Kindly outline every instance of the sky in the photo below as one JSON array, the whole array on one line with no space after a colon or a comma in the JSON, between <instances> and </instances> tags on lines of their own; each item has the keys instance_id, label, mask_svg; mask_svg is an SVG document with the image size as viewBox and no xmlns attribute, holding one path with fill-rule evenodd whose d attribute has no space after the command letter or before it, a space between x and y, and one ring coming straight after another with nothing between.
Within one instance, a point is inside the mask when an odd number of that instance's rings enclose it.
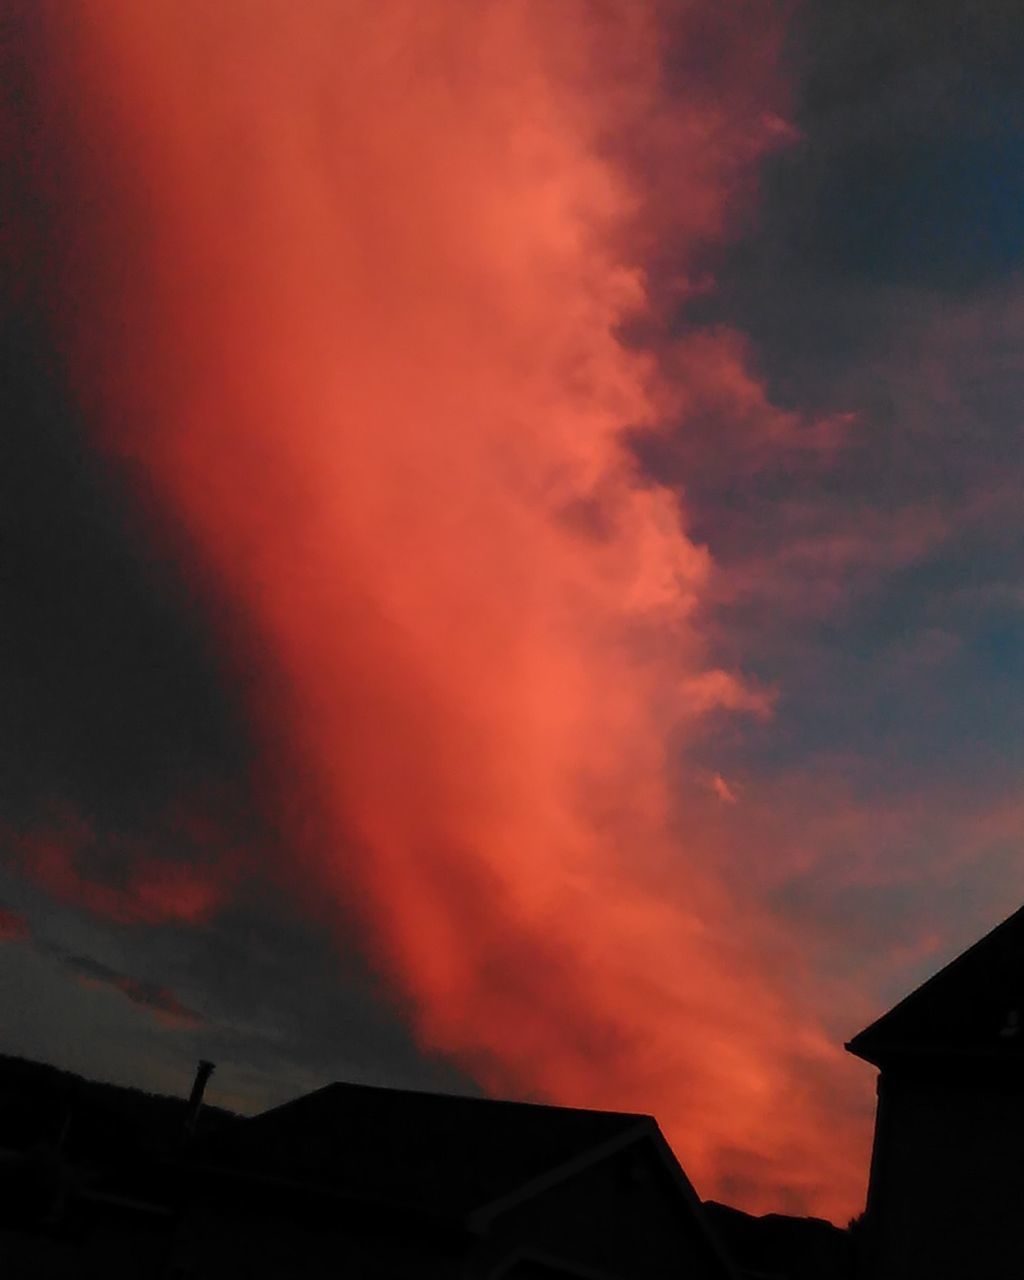
<instances>
[{"instance_id":1,"label":"sky","mask_svg":"<svg viewBox=\"0 0 1024 1280\"><path fill-rule=\"evenodd\" d=\"M843 1053L842 1042L1021 903L1021 640L1024 612L1018 396L1024 364L1022 19L1016 5L900 2L772 3L406 0L7 2L3 36L0 544L0 1048L119 1082L184 1094L197 1056L218 1062L209 1097L249 1113L335 1078L653 1112L700 1193L756 1211L812 1212L843 1222L863 1207L874 1100L872 1070Z\"/></svg>"}]
</instances>

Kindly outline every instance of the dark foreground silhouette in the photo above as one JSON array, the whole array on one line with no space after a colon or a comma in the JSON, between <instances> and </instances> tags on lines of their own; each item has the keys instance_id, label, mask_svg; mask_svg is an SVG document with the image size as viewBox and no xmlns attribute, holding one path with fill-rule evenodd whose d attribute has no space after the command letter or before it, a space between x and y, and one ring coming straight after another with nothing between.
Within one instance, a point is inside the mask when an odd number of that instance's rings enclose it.
<instances>
[{"instance_id":1,"label":"dark foreground silhouette","mask_svg":"<svg viewBox=\"0 0 1024 1280\"><path fill-rule=\"evenodd\" d=\"M866 1212L845 1233L827 1222L774 1215L756 1218L724 1205L700 1202L652 1117L404 1091L336 1083L247 1120L202 1103L212 1064L201 1063L187 1101L88 1081L42 1064L0 1056L0 1280L271 1277L357 1277L369 1280L558 1280L999 1280L1024 1276L1024 908L854 1038L846 1048L879 1068L877 1119Z\"/></svg>"},{"instance_id":2,"label":"dark foreground silhouette","mask_svg":"<svg viewBox=\"0 0 1024 1280\"><path fill-rule=\"evenodd\" d=\"M189 1102L88 1081L40 1064L0 1057L0 1276L14 1280L78 1277L269 1277L466 1278L621 1280L633 1278L844 1280L850 1275L848 1236L826 1223L775 1216L758 1220L720 1205L702 1206L652 1117L429 1094L336 1083L248 1120L201 1104L209 1064L202 1065Z\"/></svg>"},{"instance_id":3,"label":"dark foreground silhouette","mask_svg":"<svg viewBox=\"0 0 1024 1280\"><path fill-rule=\"evenodd\" d=\"M879 1068L875 1139L863 1236L863 1274L871 1280L988 1280L1024 1277L1024 908L1013 915L848 1043L848 1050Z\"/></svg>"}]
</instances>

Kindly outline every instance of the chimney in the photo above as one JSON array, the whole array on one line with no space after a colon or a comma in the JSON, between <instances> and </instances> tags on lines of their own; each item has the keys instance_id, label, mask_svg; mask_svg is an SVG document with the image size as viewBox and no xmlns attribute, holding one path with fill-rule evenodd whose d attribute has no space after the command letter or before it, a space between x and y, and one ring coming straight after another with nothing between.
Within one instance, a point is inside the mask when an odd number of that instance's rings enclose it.
<instances>
[{"instance_id":1,"label":"chimney","mask_svg":"<svg viewBox=\"0 0 1024 1280\"><path fill-rule=\"evenodd\" d=\"M208 1081L215 1068L215 1064L205 1060L199 1060L195 1077L188 1103L185 1121L185 1128L188 1135L193 1136L202 1104L204 1092Z\"/></svg>"}]
</instances>

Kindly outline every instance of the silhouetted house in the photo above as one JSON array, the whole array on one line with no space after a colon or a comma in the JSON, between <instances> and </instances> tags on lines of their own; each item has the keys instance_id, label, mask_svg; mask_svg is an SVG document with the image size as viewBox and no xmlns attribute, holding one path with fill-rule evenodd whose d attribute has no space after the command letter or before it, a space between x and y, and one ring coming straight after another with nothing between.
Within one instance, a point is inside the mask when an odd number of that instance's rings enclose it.
<instances>
[{"instance_id":1,"label":"silhouetted house","mask_svg":"<svg viewBox=\"0 0 1024 1280\"><path fill-rule=\"evenodd\" d=\"M319 1231L337 1226L339 1241L326 1256L343 1247L352 1274L404 1277L570 1277L661 1277L726 1278L734 1274L704 1220L699 1200L651 1117L335 1084L254 1118L203 1145L200 1155L211 1189L221 1177L245 1190L239 1213L248 1215L250 1191L293 1193ZM238 1236L223 1212L224 1194L205 1197L219 1212L195 1233L196 1261L232 1253ZM325 1257L322 1241L315 1244L302 1275L337 1274L316 1264ZM250 1264L258 1267L261 1249L256 1246Z\"/></svg>"},{"instance_id":2,"label":"silhouetted house","mask_svg":"<svg viewBox=\"0 0 1024 1280\"><path fill-rule=\"evenodd\" d=\"M21 1064L21 1100L7 1079L7 1111L0 1105L0 1272L5 1280L139 1277L357 1277L361 1280L449 1277L465 1280L660 1280L735 1280L736 1276L705 1220L700 1203L653 1120L648 1117L335 1084L245 1121L205 1108L189 1141L185 1102L80 1082L56 1072L44 1089L31 1074L38 1064ZM4 1060L0 1059L0 1095L4 1092Z\"/></svg>"},{"instance_id":3,"label":"silhouetted house","mask_svg":"<svg viewBox=\"0 0 1024 1280\"><path fill-rule=\"evenodd\" d=\"M876 1126L865 1227L865 1276L873 1280L939 1280L955 1277L971 1280L1024 1276L1024 909L1016 913L849 1042L846 1049L879 1068Z\"/></svg>"}]
</instances>

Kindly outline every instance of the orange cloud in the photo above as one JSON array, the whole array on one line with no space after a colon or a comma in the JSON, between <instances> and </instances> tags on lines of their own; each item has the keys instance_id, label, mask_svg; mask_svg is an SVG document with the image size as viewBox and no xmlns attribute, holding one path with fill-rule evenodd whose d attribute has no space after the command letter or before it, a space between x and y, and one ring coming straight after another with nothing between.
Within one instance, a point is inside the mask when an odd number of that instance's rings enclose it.
<instances>
[{"instance_id":1,"label":"orange cloud","mask_svg":"<svg viewBox=\"0 0 1024 1280\"><path fill-rule=\"evenodd\" d=\"M227 601L238 628L223 643L244 648L269 784L286 808L284 880L358 918L378 969L404 997L422 1044L453 1055L493 1089L656 1112L702 1192L844 1214L859 1206L865 1126L833 1110L828 1090L841 1058L798 996L800 961L676 813L672 773L712 707L768 715L772 699L716 666L695 621L714 566L687 533L675 496L640 474L624 435L657 422L655 360L621 335L655 315L643 267L669 201L646 207L640 179L657 157L623 158L631 136L671 155L677 260L723 231L740 174L781 135L775 114L740 78L768 57L762 24L722 20L720 63L663 101L662 6L566 4L306 0L302 5L111 0L103 5L52 6L50 28L72 110L54 109L69 155L65 303L82 401L109 456L137 469L207 592ZM693 42L717 21L713 6L694 6L674 39ZM68 854L50 845L38 863L57 887L74 871ZM734 360L715 375L744 393L747 413L765 409ZM134 911L157 899L138 882L128 895Z\"/></svg>"},{"instance_id":2,"label":"orange cloud","mask_svg":"<svg viewBox=\"0 0 1024 1280\"><path fill-rule=\"evenodd\" d=\"M718 710L748 713L765 720L771 716L776 698L775 691L756 688L733 673L718 669L704 671L686 680L683 686L684 701L689 712L697 716Z\"/></svg>"},{"instance_id":3,"label":"orange cloud","mask_svg":"<svg viewBox=\"0 0 1024 1280\"><path fill-rule=\"evenodd\" d=\"M737 803L738 799L735 788L719 773L714 773L708 781L708 785L711 791L724 803L732 805Z\"/></svg>"},{"instance_id":4,"label":"orange cloud","mask_svg":"<svg viewBox=\"0 0 1024 1280\"><path fill-rule=\"evenodd\" d=\"M734 479L784 460L803 459L823 463L835 457L849 442L857 427L856 415L846 412L813 419L775 405L752 369L750 345L744 335L721 325L695 330L669 344L662 350L657 387L661 411L669 422L698 420L706 430L713 428L727 432L730 443L729 462ZM689 465L701 465L700 449L708 444L700 436L683 435L675 443Z\"/></svg>"}]
</instances>

